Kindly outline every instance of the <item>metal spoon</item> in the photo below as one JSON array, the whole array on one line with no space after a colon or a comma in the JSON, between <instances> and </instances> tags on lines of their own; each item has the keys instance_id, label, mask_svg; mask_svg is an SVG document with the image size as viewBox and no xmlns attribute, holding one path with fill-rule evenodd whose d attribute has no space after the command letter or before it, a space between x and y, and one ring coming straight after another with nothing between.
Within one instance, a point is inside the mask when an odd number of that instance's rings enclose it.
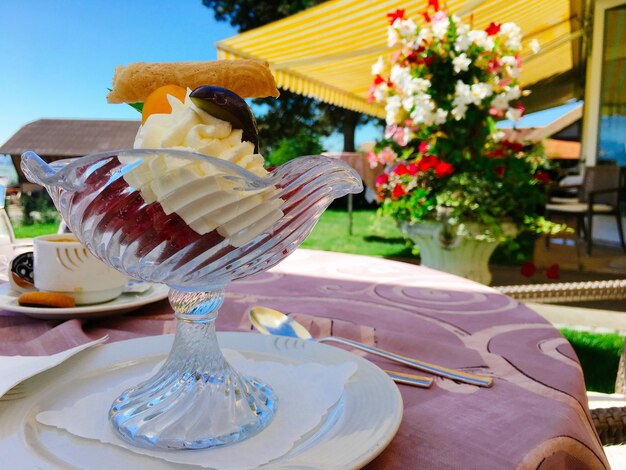
<instances>
[{"instance_id":1,"label":"metal spoon","mask_svg":"<svg viewBox=\"0 0 626 470\"><path fill-rule=\"evenodd\" d=\"M408 365L414 368L457 381L488 388L493 385L493 378L477 375L462 371L451 369L375 348L350 340L338 337L323 337L315 340L319 342L334 342L350 346L354 348ZM314 340L308 330L303 326L283 313L267 307L256 306L249 309L248 314L251 321L258 331L265 334L294 337L306 340Z\"/></svg>"},{"instance_id":2,"label":"metal spoon","mask_svg":"<svg viewBox=\"0 0 626 470\"><path fill-rule=\"evenodd\" d=\"M302 325L278 311L263 307L253 307L248 311L248 315L256 329L261 333L267 335L273 335L291 337L311 341L315 341L307 330ZM424 388L428 388L432 385L433 379L429 377L386 370L384 370L387 374L394 382L417 386ZM277 321L284 325L289 325L284 328L276 327Z\"/></svg>"}]
</instances>

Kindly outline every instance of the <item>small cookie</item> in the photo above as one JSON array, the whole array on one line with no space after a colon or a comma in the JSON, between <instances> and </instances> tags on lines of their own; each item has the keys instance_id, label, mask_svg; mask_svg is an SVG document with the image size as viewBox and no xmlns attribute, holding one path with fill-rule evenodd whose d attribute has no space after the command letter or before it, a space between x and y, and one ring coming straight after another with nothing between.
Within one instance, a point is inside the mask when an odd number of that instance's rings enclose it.
<instances>
[{"instance_id":1,"label":"small cookie","mask_svg":"<svg viewBox=\"0 0 626 470\"><path fill-rule=\"evenodd\" d=\"M40 291L38 292L26 292L21 294L18 299L18 303L22 306L39 307L68 308L75 307L75 300L70 296L65 294L50 292Z\"/></svg>"}]
</instances>

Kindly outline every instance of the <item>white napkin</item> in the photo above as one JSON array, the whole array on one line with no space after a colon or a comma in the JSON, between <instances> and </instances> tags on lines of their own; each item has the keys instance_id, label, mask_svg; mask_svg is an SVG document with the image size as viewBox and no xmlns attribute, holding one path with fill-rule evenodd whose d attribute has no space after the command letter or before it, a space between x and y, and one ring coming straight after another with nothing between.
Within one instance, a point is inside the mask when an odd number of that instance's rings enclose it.
<instances>
[{"instance_id":1,"label":"white napkin","mask_svg":"<svg viewBox=\"0 0 626 470\"><path fill-rule=\"evenodd\" d=\"M346 383L358 367L352 362L331 365L312 363L287 365L275 362L251 360L234 351L225 349L224 353L230 364L244 374L250 374L266 382L272 387L278 398L278 409L272 422L257 435L232 445L210 449L187 451L174 451L152 450L131 446L116 435L108 421L108 411L113 400L125 389L147 378L150 374L117 385L103 392L85 396L66 409L43 411L37 415L37 420L41 423L63 429L74 435L125 448L136 453L159 458L174 463L198 465L207 468L223 470L255 468L280 457L287 453L300 438L319 424L326 413L341 397Z\"/></svg>"},{"instance_id":2,"label":"white napkin","mask_svg":"<svg viewBox=\"0 0 626 470\"><path fill-rule=\"evenodd\" d=\"M74 355L88 348L107 341L108 335L96 340L52 355L44 356L0 356L0 388L0 397L16 385L42 372L52 368L60 364Z\"/></svg>"}]
</instances>

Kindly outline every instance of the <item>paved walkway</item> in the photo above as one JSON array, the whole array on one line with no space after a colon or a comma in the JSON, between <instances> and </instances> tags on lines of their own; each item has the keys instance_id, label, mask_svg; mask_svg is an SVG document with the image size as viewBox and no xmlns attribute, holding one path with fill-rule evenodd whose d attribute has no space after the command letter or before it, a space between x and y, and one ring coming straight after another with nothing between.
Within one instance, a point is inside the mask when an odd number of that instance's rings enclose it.
<instances>
[{"instance_id":1,"label":"paved walkway","mask_svg":"<svg viewBox=\"0 0 626 470\"><path fill-rule=\"evenodd\" d=\"M573 239L557 240L546 249L542 238L536 242L534 254L534 263L537 269L533 276L527 277L521 274L519 267L503 266L491 266L494 286L593 281L620 279L626 279L626 254L617 245L599 244L593 246L592 256L586 255L584 247L576 245ZM556 326L600 332L614 331L626 335L626 299L602 300L601 301L553 304L543 304L529 303L530 307ZM555 263L559 266L557 279L549 279L546 274L546 270Z\"/></svg>"}]
</instances>

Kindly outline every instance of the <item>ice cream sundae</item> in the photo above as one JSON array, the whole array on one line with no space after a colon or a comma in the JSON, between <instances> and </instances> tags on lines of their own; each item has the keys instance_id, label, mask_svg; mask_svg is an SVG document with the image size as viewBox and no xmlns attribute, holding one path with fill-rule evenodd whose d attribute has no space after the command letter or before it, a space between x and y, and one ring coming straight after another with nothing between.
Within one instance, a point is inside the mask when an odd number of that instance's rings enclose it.
<instances>
[{"instance_id":1,"label":"ice cream sundae","mask_svg":"<svg viewBox=\"0 0 626 470\"><path fill-rule=\"evenodd\" d=\"M224 287L230 282L270 269L296 249L311 231L319 217L333 199L363 189L358 175L344 163L321 155L295 159L269 172L263 168L255 121L243 97L277 96L278 92L268 66L264 62L239 60L208 63L158 64L134 64L116 69L109 102L143 103L143 123L135 139L135 149L111 151L49 165L31 151L22 155L22 167L28 179L46 187L70 228L91 253L119 271L139 279L167 284L170 288L169 299L177 319L177 329L172 351L159 371L148 380L123 392L114 402L108 414L114 429L121 437L138 446L172 449L196 449L228 444L250 437L268 425L276 411L277 399L270 384L233 370L221 354L215 332L215 320L224 299Z\"/></svg>"},{"instance_id":2,"label":"ice cream sundae","mask_svg":"<svg viewBox=\"0 0 626 470\"><path fill-rule=\"evenodd\" d=\"M164 154L141 162L124 175L125 182L138 190L146 203L158 202L167 216L175 212L197 234L202 235L216 230L219 235L230 240L233 246L241 246L266 231L284 215L280 208L284 201L278 197L276 188L270 186L262 189L245 191L235 182L228 179L212 165L202 161L171 158ZM209 85L199 86L193 91L171 83L153 89L145 99L142 115L143 123L135 139L134 148L166 148L190 151L231 162L260 177L267 176L263 158L258 152L258 134L254 118L247 104L240 96L225 88ZM265 94L276 95L277 91L271 74L264 73L267 83ZM123 89L132 90L122 78L124 69L118 69L114 83ZM232 63L219 61L206 69L234 68ZM266 73L264 64L253 61L250 65ZM134 158L122 155L117 157L124 163L131 163ZM163 79L163 69L149 67ZM165 64L165 70L176 71L173 64ZM147 64L143 64L142 85L144 84ZM187 69L188 65L183 64L178 68ZM207 81L216 77L208 74ZM117 96L114 88L110 96ZM241 66L248 67L247 60ZM200 64L194 64L196 72ZM227 82L232 85L232 76Z\"/></svg>"}]
</instances>

